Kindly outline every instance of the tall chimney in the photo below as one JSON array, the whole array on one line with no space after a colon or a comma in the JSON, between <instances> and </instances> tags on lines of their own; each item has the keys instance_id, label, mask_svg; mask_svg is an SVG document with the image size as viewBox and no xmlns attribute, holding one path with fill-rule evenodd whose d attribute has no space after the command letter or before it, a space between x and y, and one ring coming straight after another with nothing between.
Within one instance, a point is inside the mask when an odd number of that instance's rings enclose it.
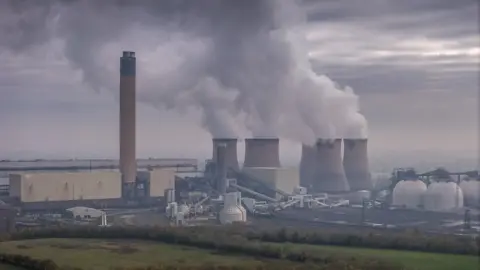
<instances>
[{"instance_id":1,"label":"tall chimney","mask_svg":"<svg viewBox=\"0 0 480 270\"><path fill-rule=\"evenodd\" d=\"M344 149L343 164L346 176L348 180L351 190L369 190L373 189L373 184L369 168L368 150L367 145L368 139L344 139Z\"/></svg>"},{"instance_id":2,"label":"tall chimney","mask_svg":"<svg viewBox=\"0 0 480 270\"><path fill-rule=\"evenodd\" d=\"M316 145L317 151L315 180L313 186L314 191L320 192L335 193L348 192L350 189L343 167L341 153L342 139L318 139Z\"/></svg>"},{"instance_id":3,"label":"tall chimney","mask_svg":"<svg viewBox=\"0 0 480 270\"><path fill-rule=\"evenodd\" d=\"M225 194L227 189L227 166L226 161L227 145L223 143L219 143L217 144L216 145L216 157L215 161L216 175L215 173L216 185L217 191L221 194Z\"/></svg>"},{"instance_id":4,"label":"tall chimney","mask_svg":"<svg viewBox=\"0 0 480 270\"><path fill-rule=\"evenodd\" d=\"M219 145L223 145L226 147L225 152L225 164L228 172L229 167L230 168L238 171L239 167L237 155L237 139L235 138L213 138L213 156L212 160L216 162L217 158L217 148Z\"/></svg>"},{"instance_id":5,"label":"tall chimney","mask_svg":"<svg viewBox=\"0 0 480 270\"><path fill-rule=\"evenodd\" d=\"M306 187L310 189L313 182L315 176L316 158L316 146L312 146L304 144L302 144L302 151L300 165L300 184L301 186Z\"/></svg>"},{"instance_id":6,"label":"tall chimney","mask_svg":"<svg viewBox=\"0 0 480 270\"><path fill-rule=\"evenodd\" d=\"M245 140L245 154L244 167L281 167L280 163L279 152L279 138L250 138Z\"/></svg>"},{"instance_id":7,"label":"tall chimney","mask_svg":"<svg viewBox=\"0 0 480 270\"><path fill-rule=\"evenodd\" d=\"M134 196L134 192L136 177L136 92L136 60L134 52L124 51L122 56L120 59L120 169L123 187L122 194L123 198L131 198Z\"/></svg>"}]
</instances>

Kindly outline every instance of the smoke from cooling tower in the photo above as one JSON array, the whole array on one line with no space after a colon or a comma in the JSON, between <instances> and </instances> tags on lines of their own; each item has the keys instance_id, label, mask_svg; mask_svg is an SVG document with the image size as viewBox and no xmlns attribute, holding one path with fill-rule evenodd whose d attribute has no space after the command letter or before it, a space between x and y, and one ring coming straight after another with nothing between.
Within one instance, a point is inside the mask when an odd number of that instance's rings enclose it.
<instances>
[{"instance_id":1,"label":"smoke from cooling tower","mask_svg":"<svg viewBox=\"0 0 480 270\"><path fill-rule=\"evenodd\" d=\"M0 46L16 52L22 52L46 43L55 42L73 67L81 71L85 82L94 89L116 91L117 67L111 64L117 62L117 53L125 48L138 52L138 99L153 106L181 111L199 110L203 117L202 125L215 137L233 137L245 127L255 137L281 136L313 145L317 138L337 138L339 131L362 134L353 129L366 129L355 124L362 122L356 109L347 101L351 93L340 88L328 78L314 73L310 65L301 26L306 22L300 6L295 1L221 0L187 1L166 0L110 1L40 1L27 0L23 1L0 1ZM341 106L328 105L337 103L345 104Z\"/></svg>"}]
</instances>

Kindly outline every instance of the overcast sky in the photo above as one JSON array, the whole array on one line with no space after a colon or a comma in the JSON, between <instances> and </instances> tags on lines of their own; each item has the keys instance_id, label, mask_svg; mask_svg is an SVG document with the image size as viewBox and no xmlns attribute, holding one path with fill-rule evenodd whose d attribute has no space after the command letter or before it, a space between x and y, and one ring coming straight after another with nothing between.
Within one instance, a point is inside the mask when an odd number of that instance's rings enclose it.
<instances>
[{"instance_id":1,"label":"overcast sky","mask_svg":"<svg viewBox=\"0 0 480 270\"><path fill-rule=\"evenodd\" d=\"M478 103L480 51L478 0L377 0L361 1L341 0L305 1L305 7L308 12L308 24L305 29L308 41L309 55L316 72L326 75L340 84L351 86L360 97L361 108L369 123L371 156L392 155L418 155L419 159L449 156L453 158L476 157L478 152ZM67 63L61 52L50 49L56 45L49 43L19 53L0 51L0 158L63 157L118 157L118 104L114 95L107 92L97 92L82 83L81 74ZM198 117L156 110L139 102L137 121L137 150L140 157L188 157L207 158L211 153L210 135L198 126ZM283 143L281 150L282 160L294 163L300 153L297 144ZM149 51L138 52L140 62L148 57ZM111 68L118 69L118 61ZM243 149L239 148L239 154L243 155Z\"/></svg>"}]
</instances>

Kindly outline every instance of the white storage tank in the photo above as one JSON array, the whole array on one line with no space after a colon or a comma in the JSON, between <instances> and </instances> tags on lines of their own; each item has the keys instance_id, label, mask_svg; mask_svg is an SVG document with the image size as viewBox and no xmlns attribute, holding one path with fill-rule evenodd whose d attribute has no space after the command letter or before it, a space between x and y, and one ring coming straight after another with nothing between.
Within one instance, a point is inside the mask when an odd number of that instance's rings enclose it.
<instances>
[{"instance_id":1,"label":"white storage tank","mask_svg":"<svg viewBox=\"0 0 480 270\"><path fill-rule=\"evenodd\" d=\"M393 190L392 197L392 205L397 206L408 208L417 208L423 205L423 197L426 191L427 191L427 187L425 183L419 180L403 180L398 182Z\"/></svg>"},{"instance_id":2,"label":"white storage tank","mask_svg":"<svg viewBox=\"0 0 480 270\"><path fill-rule=\"evenodd\" d=\"M350 202L352 204L362 204L364 200L368 200L371 199L371 192L367 190L358 190L360 191L353 192L348 195L347 198Z\"/></svg>"},{"instance_id":3,"label":"white storage tank","mask_svg":"<svg viewBox=\"0 0 480 270\"><path fill-rule=\"evenodd\" d=\"M424 206L426 210L437 211L446 211L454 209L463 207L463 192L457 184L453 182L434 182L428 186L428 188L424 196Z\"/></svg>"},{"instance_id":4,"label":"white storage tank","mask_svg":"<svg viewBox=\"0 0 480 270\"><path fill-rule=\"evenodd\" d=\"M464 204L468 206L476 206L480 204L480 181L472 179L465 179L460 183L460 187L463 193L464 199Z\"/></svg>"},{"instance_id":5,"label":"white storage tank","mask_svg":"<svg viewBox=\"0 0 480 270\"><path fill-rule=\"evenodd\" d=\"M238 196L237 192L231 192L233 193L229 193L225 194L224 199L224 206L222 210L220 211L219 215L219 219L221 224L230 224L234 222L245 222L246 220L246 214L245 216L246 211L242 206L238 204Z\"/></svg>"}]
</instances>

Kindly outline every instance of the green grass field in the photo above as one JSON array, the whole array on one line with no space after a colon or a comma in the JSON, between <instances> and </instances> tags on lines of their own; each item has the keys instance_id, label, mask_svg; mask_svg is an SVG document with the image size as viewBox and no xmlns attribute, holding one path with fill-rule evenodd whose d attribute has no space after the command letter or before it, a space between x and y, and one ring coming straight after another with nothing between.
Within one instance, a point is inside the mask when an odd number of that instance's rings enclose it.
<instances>
[{"instance_id":1,"label":"green grass field","mask_svg":"<svg viewBox=\"0 0 480 270\"><path fill-rule=\"evenodd\" d=\"M329 246L316 246L308 245L286 244L282 244L293 250L298 250L300 249L308 253L341 256L352 256L364 258L374 258L402 264L410 269L417 270L479 270L479 258L475 256L470 256L446 254L427 253L419 252L384 250L361 248L356 248Z\"/></svg>"},{"instance_id":2,"label":"green grass field","mask_svg":"<svg viewBox=\"0 0 480 270\"><path fill-rule=\"evenodd\" d=\"M0 253L6 253L27 255L37 259L51 259L60 266L74 266L86 269L99 270L108 269L116 267L142 267L158 265L160 263L193 265L214 263L216 265L258 265L261 261L255 259L250 257L236 256L231 256L216 254L212 251L188 247L171 245L145 241L118 240L112 241L89 239L39 239L35 240L15 241L0 243Z\"/></svg>"},{"instance_id":3,"label":"green grass field","mask_svg":"<svg viewBox=\"0 0 480 270\"><path fill-rule=\"evenodd\" d=\"M76 266L85 269L97 270L110 269L114 267L131 267L152 266L160 263L192 265L205 264L253 266L262 263L260 259L246 256L218 254L213 251L181 246L163 244L149 241L80 239L38 239L34 240L13 241L0 243L0 253L6 253L27 255L39 259L51 259L61 266ZM420 270L477 270L479 261L476 256L467 256L413 252L369 249L341 247L286 244L271 244L275 245L282 245L288 249L299 250L319 255L350 256L366 259L375 258L403 264L411 269ZM12 267L8 268L0 264L0 269L13 270L20 270Z\"/></svg>"}]
</instances>

